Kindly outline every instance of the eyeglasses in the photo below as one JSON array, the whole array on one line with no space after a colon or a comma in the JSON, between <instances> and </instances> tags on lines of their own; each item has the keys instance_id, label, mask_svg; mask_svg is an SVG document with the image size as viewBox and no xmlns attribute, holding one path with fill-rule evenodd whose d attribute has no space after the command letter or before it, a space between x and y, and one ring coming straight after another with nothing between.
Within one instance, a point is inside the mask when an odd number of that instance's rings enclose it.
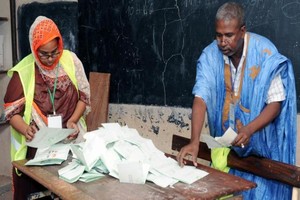
<instances>
[{"instance_id":1,"label":"eyeglasses","mask_svg":"<svg viewBox=\"0 0 300 200\"><path fill-rule=\"evenodd\" d=\"M38 54L41 60L42 59L47 60L51 57L53 59L55 59L60 53L60 51L56 50L55 51L50 53L42 52L38 51Z\"/></svg>"}]
</instances>

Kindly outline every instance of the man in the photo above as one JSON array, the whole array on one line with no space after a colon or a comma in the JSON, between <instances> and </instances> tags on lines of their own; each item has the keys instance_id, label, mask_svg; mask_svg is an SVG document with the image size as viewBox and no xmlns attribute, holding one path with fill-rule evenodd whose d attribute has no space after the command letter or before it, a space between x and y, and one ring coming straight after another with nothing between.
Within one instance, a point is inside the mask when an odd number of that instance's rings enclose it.
<instances>
[{"instance_id":1,"label":"man","mask_svg":"<svg viewBox=\"0 0 300 200\"><path fill-rule=\"evenodd\" d=\"M296 134L296 101L294 77L291 62L277 51L276 47L265 37L246 31L243 8L238 3L227 2L218 9L215 22L216 34L216 39L204 49L197 63L197 69L196 82L192 92L195 96L192 109L192 123L191 140L189 144L182 148L177 157L179 164L183 166L183 158L190 154L195 165L197 157L201 130L205 119L205 112L207 112L210 134L215 137L220 136L231 126L238 134L232 145L232 149L240 156L256 155L291 164L295 164ZM292 188L287 185L236 170L230 169L231 173L257 183L258 187L243 193L244 199L291 199ZM228 156L229 151L216 149L211 152L213 156L218 151ZM213 166L219 165L213 157Z\"/></svg>"}]
</instances>

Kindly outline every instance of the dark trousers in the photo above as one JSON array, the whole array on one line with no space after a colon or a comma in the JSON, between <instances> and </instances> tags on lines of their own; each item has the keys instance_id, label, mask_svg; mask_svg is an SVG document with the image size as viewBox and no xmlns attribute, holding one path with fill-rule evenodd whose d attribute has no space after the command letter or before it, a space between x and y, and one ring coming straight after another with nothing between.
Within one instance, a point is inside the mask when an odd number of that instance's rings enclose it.
<instances>
[{"instance_id":1,"label":"dark trousers","mask_svg":"<svg viewBox=\"0 0 300 200\"><path fill-rule=\"evenodd\" d=\"M20 176L16 173L16 169L13 167L12 173L13 183L13 199L16 200L26 200L29 194L36 192L39 192L47 190L47 189L37 182L25 174L23 172ZM26 158L29 159L35 158L34 157L36 150L37 149L28 147L27 152ZM19 170L18 173L21 173Z\"/></svg>"}]
</instances>

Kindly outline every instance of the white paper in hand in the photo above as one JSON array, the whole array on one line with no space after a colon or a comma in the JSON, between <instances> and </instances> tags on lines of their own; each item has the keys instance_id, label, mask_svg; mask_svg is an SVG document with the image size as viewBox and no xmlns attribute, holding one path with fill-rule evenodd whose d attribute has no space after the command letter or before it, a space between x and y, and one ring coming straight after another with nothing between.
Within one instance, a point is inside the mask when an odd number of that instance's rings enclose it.
<instances>
[{"instance_id":1,"label":"white paper in hand","mask_svg":"<svg viewBox=\"0 0 300 200\"><path fill-rule=\"evenodd\" d=\"M218 148L222 147L222 144L218 142L215 138L208 134L202 134L201 137L201 141L202 141L207 144L207 145L209 149Z\"/></svg>"},{"instance_id":2,"label":"white paper in hand","mask_svg":"<svg viewBox=\"0 0 300 200\"><path fill-rule=\"evenodd\" d=\"M214 138L211 136L207 134L202 134L201 136L201 140L207 144L210 149L223 147L227 147L231 146L231 144L234 140L237 135L237 134L233 129L229 127L226 131L222 137L218 137Z\"/></svg>"},{"instance_id":3,"label":"white paper in hand","mask_svg":"<svg viewBox=\"0 0 300 200\"><path fill-rule=\"evenodd\" d=\"M36 132L34 137L32 141L26 143L27 146L38 148L45 148L57 143L63 140L69 136L71 134L75 132L75 130L73 129L67 129L55 128L43 127L45 128L41 128L38 132Z\"/></svg>"},{"instance_id":4,"label":"white paper in hand","mask_svg":"<svg viewBox=\"0 0 300 200\"><path fill-rule=\"evenodd\" d=\"M215 139L224 146L226 147L231 146L231 144L234 140L236 138L237 134L230 126L223 135L222 137L216 137Z\"/></svg>"}]
</instances>

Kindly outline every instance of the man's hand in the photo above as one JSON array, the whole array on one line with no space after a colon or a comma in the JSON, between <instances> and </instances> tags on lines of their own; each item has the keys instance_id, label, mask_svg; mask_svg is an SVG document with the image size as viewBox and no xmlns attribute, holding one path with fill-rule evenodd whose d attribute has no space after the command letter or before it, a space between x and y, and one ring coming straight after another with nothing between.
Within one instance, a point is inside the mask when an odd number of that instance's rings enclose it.
<instances>
[{"instance_id":1,"label":"man's hand","mask_svg":"<svg viewBox=\"0 0 300 200\"><path fill-rule=\"evenodd\" d=\"M233 146L238 146L242 148L243 148L247 145L249 144L251 136L252 136L252 134L248 127L247 126L243 126L239 129L238 130L238 134L234 141L232 143Z\"/></svg>"},{"instance_id":2,"label":"man's hand","mask_svg":"<svg viewBox=\"0 0 300 200\"><path fill-rule=\"evenodd\" d=\"M184 158L188 155L192 156L191 157L192 163L193 161L194 166L197 166L197 157L199 149L199 144L193 144L191 143L187 145L182 148L176 157L177 160L179 165L182 167L187 163L184 162Z\"/></svg>"},{"instance_id":3,"label":"man's hand","mask_svg":"<svg viewBox=\"0 0 300 200\"><path fill-rule=\"evenodd\" d=\"M245 126L242 125L242 123L237 123L238 135L232 143L232 145L237 146L239 146L243 148L245 145L249 144L251 136L256 132L261 129L265 127L271 122L279 115L281 107L281 102L272 102L265 107L259 115L259 116L255 118L255 119Z\"/></svg>"}]
</instances>

